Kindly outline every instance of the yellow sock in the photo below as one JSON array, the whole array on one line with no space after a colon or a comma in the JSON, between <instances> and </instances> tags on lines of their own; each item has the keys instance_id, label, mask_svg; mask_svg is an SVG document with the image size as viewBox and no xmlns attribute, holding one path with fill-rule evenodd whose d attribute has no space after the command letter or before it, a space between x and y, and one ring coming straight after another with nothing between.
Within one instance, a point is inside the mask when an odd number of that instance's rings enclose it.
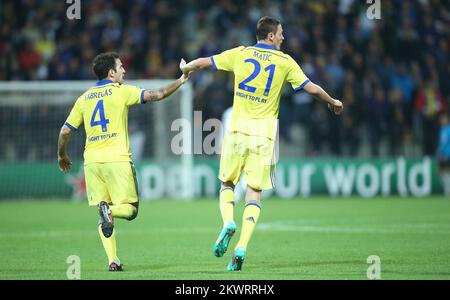
<instances>
[{"instance_id":1,"label":"yellow sock","mask_svg":"<svg viewBox=\"0 0 450 300\"><path fill-rule=\"evenodd\" d=\"M256 226L256 224L259 218L260 212L260 204L255 201L249 201L246 205L243 213L242 228L239 240L235 248L242 248L246 249L249 241L251 237Z\"/></svg>"},{"instance_id":2,"label":"yellow sock","mask_svg":"<svg viewBox=\"0 0 450 300\"><path fill-rule=\"evenodd\" d=\"M220 209L224 225L231 221L234 221L234 190L228 187L226 187L221 189L220 196Z\"/></svg>"},{"instance_id":3,"label":"yellow sock","mask_svg":"<svg viewBox=\"0 0 450 300\"><path fill-rule=\"evenodd\" d=\"M131 204L122 204L120 205L111 205L109 206L111 211L112 216L115 217L125 219L130 219L136 212L137 208Z\"/></svg>"},{"instance_id":4,"label":"yellow sock","mask_svg":"<svg viewBox=\"0 0 450 300\"><path fill-rule=\"evenodd\" d=\"M112 235L108 238L105 237L101 229L101 225L99 225L98 228L102 243L108 258L109 263L110 265L112 261L119 261L119 260L118 256L117 258L116 249L115 228L113 231Z\"/></svg>"}]
</instances>

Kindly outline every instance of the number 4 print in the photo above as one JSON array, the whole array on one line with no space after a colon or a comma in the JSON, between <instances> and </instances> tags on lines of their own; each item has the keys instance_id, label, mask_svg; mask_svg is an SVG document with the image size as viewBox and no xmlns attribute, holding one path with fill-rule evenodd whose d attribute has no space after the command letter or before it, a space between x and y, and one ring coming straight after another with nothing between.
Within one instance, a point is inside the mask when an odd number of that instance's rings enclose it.
<instances>
[{"instance_id":1,"label":"number 4 print","mask_svg":"<svg viewBox=\"0 0 450 300\"><path fill-rule=\"evenodd\" d=\"M109 119L106 119L105 116L104 109L103 100L99 100L93 112L91 119L90 126L92 127L96 126L101 125L102 129L102 132L106 132L107 130L107 126L105 125L109 123ZM98 112L100 120L96 121L95 119L96 119L97 112Z\"/></svg>"}]
</instances>

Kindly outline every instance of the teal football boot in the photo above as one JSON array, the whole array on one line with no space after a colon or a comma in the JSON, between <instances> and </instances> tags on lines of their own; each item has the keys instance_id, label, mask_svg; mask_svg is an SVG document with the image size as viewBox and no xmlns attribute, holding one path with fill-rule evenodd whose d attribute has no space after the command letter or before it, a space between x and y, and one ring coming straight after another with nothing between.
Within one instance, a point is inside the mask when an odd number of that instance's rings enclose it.
<instances>
[{"instance_id":1,"label":"teal football boot","mask_svg":"<svg viewBox=\"0 0 450 300\"><path fill-rule=\"evenodd\" d=\"M233 252L231 261L230 262L227 267L227 270L230 271L241 271L243 263L244 263L245 255L246 250L243 248L236 248Z\"/></svg>"},{"instance_id":2,"label":"teal football boot","mask_svg":"<svg viewBox=\"0 0 450 300\"><path fill-rule=\"evenodd\" d=\"M213 249L214 255L217 257L222 257L227 250L231 237L233 236L236 231L237 226L236 225L234 221L230 221L226 226L224 226L219 235L219 236L216 241Z\"/></svg>"}]
</instances>

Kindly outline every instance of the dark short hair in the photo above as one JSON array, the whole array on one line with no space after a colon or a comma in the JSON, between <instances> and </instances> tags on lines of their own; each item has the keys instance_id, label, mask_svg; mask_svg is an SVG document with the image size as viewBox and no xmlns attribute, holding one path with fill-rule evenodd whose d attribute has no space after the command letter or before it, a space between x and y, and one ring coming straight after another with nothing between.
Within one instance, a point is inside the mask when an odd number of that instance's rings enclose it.
<instances>
[{"instance_id":1,"label":"dark short hair","mask_svg":"<svg viewBox=\"0 0 450 300\"><path fill-rule=\"evenodd\" d=\"M118 53L112 52L105 52L107 53L102 53L98 55L94 58L92 67L94 73L100 81L106 78L107 78L109 70L112 69L116 72L116 61L119 57Z\"/></svg>"},{"instance_id":2,"label":"dark short hair","mask_svg":"<svg viewBox=\"0 0 450 300\"><path fill-rule=\"evenodd\" d=\"M282 23L278 20L272 17L267 16L263 16L265 17L260 18L257 24L256 31L256 36L258 41L266 39L269 33L271 32L274 34L276 33L278 25Z\"/></svg>"}]
</instances>

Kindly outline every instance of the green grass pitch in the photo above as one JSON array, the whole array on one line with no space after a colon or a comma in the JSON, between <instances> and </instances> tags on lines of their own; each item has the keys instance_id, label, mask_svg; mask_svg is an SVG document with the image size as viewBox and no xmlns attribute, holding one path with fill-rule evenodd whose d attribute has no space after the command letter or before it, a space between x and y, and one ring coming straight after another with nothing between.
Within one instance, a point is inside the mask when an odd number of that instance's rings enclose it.
<instances>
[{"instance_id":1,"label":"green grass pitch","mask_svg":"<svg viewBox=\"0 0 450 300\"><path fill-rule=\"evenodd\" d=\"M191 202L173 201L142 201L138 218L131 222L115 219L118 252L126 272L112 273L107 271L107 260L96 229L98 218L96 209L88 207L87 202L77 203L69 201L0 201L0 252L2 264L0 279L65 279L68 267L67 256L78 255L81 261L81 279L205 279L209 280L228 279L348 279L367 280L368 256L379 255L381 262L381 279L450 279L450 200L438 197L420 199L384 198L373 199L313 197L309 199L295 199L285 200L274 198L264 200L260 219L248 249L242 272L226 272L232 250L239 237L243 203L239 202L236 206L235 213L238 229L225 256L221 258L213 257L212 247L222 225L217 199L204 199Z\"/></svg>"}]
</instances>

